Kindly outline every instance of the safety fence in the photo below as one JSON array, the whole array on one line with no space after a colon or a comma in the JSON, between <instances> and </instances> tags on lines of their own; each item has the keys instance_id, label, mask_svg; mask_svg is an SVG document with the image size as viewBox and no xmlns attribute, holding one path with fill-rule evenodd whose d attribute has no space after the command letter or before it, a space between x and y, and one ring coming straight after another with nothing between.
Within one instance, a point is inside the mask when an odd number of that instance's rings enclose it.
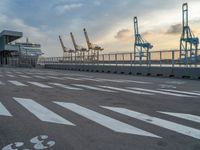
<instances>
[{"instance_id":1,"label":"safety fence","mask_svg":"<svg viewBox=\"0 0 200 150\"><path fill-rule=\"evenodd\" d=\"M93 65L114 66L158 66L181 67L200 67L200 50L197 50L195 55L190 56L186 57L180 58L180 51L178 50L168 50L166 51L151 51L148 55L148 60L147 58L139 59L138 57L134 57L134 53L125 53L105 54L101 54L97 57L89 56L82 56L62 57L54 57L40 58L38 62L38 64L42 65L49 64L59 64L80 65Z\"/></svg>"},{"instance_id":2,"label":"safety fence","mask_svg":"<svg viewBox=\"0 0 200 150\"><path fill-rule=\"evenodd\" d=\"M38 62L38 57L26 56L22 56L20 57L7 57L2 59L1 57L0 61L0 65L3 66L18 67L29 67L31 68L36 67L36 66Z\"/></svg>"}]
</instances>

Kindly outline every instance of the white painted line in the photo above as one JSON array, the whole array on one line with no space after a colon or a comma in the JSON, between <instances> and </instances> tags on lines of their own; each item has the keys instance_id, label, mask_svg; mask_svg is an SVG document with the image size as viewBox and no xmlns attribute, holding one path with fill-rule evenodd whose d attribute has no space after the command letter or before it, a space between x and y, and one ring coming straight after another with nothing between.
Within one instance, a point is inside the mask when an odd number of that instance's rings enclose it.
<instances>
[{"instance_id":1,"label":"white painted line","mask_svg":"<svg viewBox=\"0 0 200 150\"><path fill-rule=\"evenodd\" d=\"M62 78L58 77L50 76L46 76L49 78L58 80L62 80Z\"/></svg>"},{"instance_id":2,"label":"white painted line","mask_svg":"<svg viewBox=\"0 0 200 150\"><path fill-rule=\"evenodd\" d=\"M82 79L75 78L69 77L63 77L63 79L73 80L78 81L82 81Z\"/></svg>"},{"instance_id":3,"label":"white painted line","mask_svg":"<svg viewBox=\"0 0 200 150\"><path fill-rule=\"evenodd\" d=\"M180 113L175 113L167 112L157 111L160 113L172 116L187 120L195 122L200 123L200 116L188 114Z\"/></svg>"},{"instance_id":4,"label":"white painted line","mask_svg":"<svg viewBox=\"0 0 200 150\"><path fill-rule=\"evenodd\" d=\"M37 75L33 77L36 77L34 78L46 79L48 78L41 76Z\"/></svg>"},{"instance_id":5,"label":"white painted line","mask_svg":"<svg viewBox=\"0 0 200 150\"><path fill-rule=\"evenodd\" d=\"M130 125L119 121L110 117L107 116L91 110L78 105L73 103L57 102L53 102L78 114L101 125L110 129L116 132L122 133L133 134L142 136L146 136L160 138L160 137L149 132L147 132L145 131Z\"/></svg>"},{"instance_id":6,"label":"white painted line","mask_svg":"<svg viewBox=\"0 0 200 150\"><path fill-rule=\"evenodd\" d=\"M37 82L27 82L29 83L42 88L54 88L52 87L47 85Z\"/></svg>"},{"instance_id":7,"label":"white painted line","mask_svg":"<svg viewBox=\"0 0 200 150\"><path fill-rule=\"evenodd\" d=\"M162 89L160 90L169 92L178 93L191 95L200 96L200 93L189 92L185 91L172 90L166 89Z\"/></svg>"},{"instance_id":8,"label":"white painted line","mask_svg":"<svg viewBox=\"0 0 200 150\"><path fill-rule=\"evenodd\" d=\"M74 125L74 124L60 116L48 109L36 102L31 99L17 98L12 98L15 100L30 112L34 115L40 120L46 122L61 124L68 125Z\"/></svg>"},{"instance_id":9,"label":"white painted line","mask_svg":"<svg viewBox=\"0 0 200 150\"><path fill-rule=\"evenodd\" d=\"M9 77L14 78L16 76L8 74L6 75Z\"/></svg>"},{"instance_id":10,"label":"white painted line","mask_svg":"<svg viewBox=\"0 0 200 150\"><path fill-rule=\"evenodd\" d=\"M9 111L5 108L3 104L0 102L0 115L5 116L12 116Z\"/></svg>"},{"instance_id":11,"label":"white painted line","mask_svg":"<svg viewBox=\"0 0 200 150\"><path fill-rule=\"evenodd\" d=\"M31 77L24 75L19 75L20 77L27 78L31 78Z\"/></svg>"},{"instance_id":12,"label":"white painted line","mask_svg":"<svg viewBox=\"0 0 200 150\"><path fill-rule=\"evenodd\" d=\"M120 80L118 81L127 82L131 82L129 83L133 82L132 83L145 84L152 84L152 82L146 82L140 81L128 80Z\"/></svg>"},{"instance_id":13,"label":"white painted line","mask_svg":"<svg viewBox=\"0 0 200 150\"><path fill-rule=\"evenodd\" d=\"M5 84L1 81L0 80L0 85L4 85Z\"/></svg>"},{"instance_id":14,"label":"white painted line","mask_svg":"<svg viewBox=\"0 0 200 150\"><path fill-rule=\"evenodd\" d=\"M105 81L112 82L123 83L123 81L118 80L106 79L98 78L99 81Z\"/></svg>"},{"instance_id":15,"label":"white painted line","mask_svg":"<svg viewBox=\"0 0 200 150\"><path fill-rule=\"evenodd\" d=\"M17 86L28 86L18 81L11 80L7 81Z\"/></svg>"},{"instance_id":16,"label":"white painted line","mask_svg":"<svg viewBox=\"0 0 200 150\"><path fill-rule=\"evenodd\" d=\"M109 92L116 93L116 91L105 89L91 86L87 85L77 84L71 84L78 87L87 88L88 89L95 90L105 92Z\"/></svg>"},{"instance_id":17,"label":"white painted line","mask_svg":"<svg viewBox=\"0 0 200 150\"><path fill-rule=\"evenodd\" d=\"M78 78L82 80L87 80L92 81L101 82L101 80L89 78Z\"/></svg>"},{"instance_id":18,"label":"white painted line","mask_svg":"<svg viewBox=\"0 0 200 150\"><path fill-rule=\"evenodd\" d=\"M0 75L0 77L3 77L3 75Z\"/></svg>"},{"instance_id":19,"label":"white painted line","mask_svg":"<svg viewBox=\"0 0 200 150\"><path fill-rule=\"evenodd\" d=\"M190 97L191 98L196 96L182 95L184 94L178 94L167 92L155 90L146 89L140 88L127 87L130 89L141 91L149 92L161 94L174 96L181 97Z\"/></svg>"},{"instance_id":20,"label":"white painted line","mask_svg":"<svg viewBox=\"0 0 200 150\"><path fill-rule=\"evenodd\" d=\"M114 90L116 90L124 92L132 93L136 94L149 95L155 95L151 93L137 91L131 90L121 88L106 86L100 86L98 87L106 88Z\"/></svg>"},{"instance_id":21,"label":"white painted line","mask_svg":"<svg viewBox=\"0 0 200 150\"><path fill-rule=\"evenodd\" d=\"M58 83L48 83L52 85L53 85L67 89L74 90L83 90L81 88L77 88L70 86Z\"/></svg>"},{"instance_id":22,"label":"white painted line","mask_svg":"<svg viewBox=\"0 0 200 150\"><path fill-rule=\"evenodd\" d=\"M120 113L121 114L137 119L145 122L151 124L167 129L168 129L175 132L198 139L200 139L200 130L183 125L169 121L154 117L134 111L123 108L113 107L100 106L102 107L109 110Z\"/></svg>"}]
</instances>

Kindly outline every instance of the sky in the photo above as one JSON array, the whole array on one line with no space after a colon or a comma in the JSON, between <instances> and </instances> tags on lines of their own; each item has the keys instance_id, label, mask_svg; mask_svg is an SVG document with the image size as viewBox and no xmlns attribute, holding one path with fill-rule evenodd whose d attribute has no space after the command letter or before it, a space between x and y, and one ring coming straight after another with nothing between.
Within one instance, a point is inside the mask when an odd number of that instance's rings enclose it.
<instances>
[{"instance_id":1,"label":"sky","mask_svg":"<svg viewBox=\"0 0 200 150\"><path fill-rule=\"evenodd\" d=\"M182 5L184 2L188 2L189 8L189 23L192 30L196 36L200 37L200 1L198 0L149 0L0 0L0 30L9 30L22 31L24 36L25 37L18 41L24 41L27 36L31 42L41 44L45 57L58 56L62 56L63 52L59 42L58 37L60 34L66 47L73 48L73 47L70 37L70 32L73 32L76 40L78 44L87 47L83 32L83 28L87 29L91 42L99 45L105 49L102 53L128 52L132 52L134 43L133 28L133 17L137 15L139 23L139 30L143 37L154 46L153 50L170 50L179 48L179 41L181 33Z\"/></svg>"}]
</instances>

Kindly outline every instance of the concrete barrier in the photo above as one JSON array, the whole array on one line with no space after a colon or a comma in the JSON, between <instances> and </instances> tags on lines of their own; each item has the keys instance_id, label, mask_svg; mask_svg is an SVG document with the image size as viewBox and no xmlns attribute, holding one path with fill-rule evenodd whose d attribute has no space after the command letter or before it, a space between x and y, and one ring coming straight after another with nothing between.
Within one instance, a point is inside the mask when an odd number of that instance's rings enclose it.
<instances>
[{"instance_id":1,"label":"concrete barrier","mask_svg":"<svg viewBox=\"0 0 200 150\"><path fill-rule=\"evenodd\" d=\"M152 67L144 66L114 66L92 65L76 65L56 64L46 64L45 63L44 68L49 69L54 69L71 70L78 71L97 72L111 73L122 74L127 74L149 76L169 77L181 78L196 79L200 79L200 68L182 67L160 67L150 66Z\"/></svg>"}]
</instances>

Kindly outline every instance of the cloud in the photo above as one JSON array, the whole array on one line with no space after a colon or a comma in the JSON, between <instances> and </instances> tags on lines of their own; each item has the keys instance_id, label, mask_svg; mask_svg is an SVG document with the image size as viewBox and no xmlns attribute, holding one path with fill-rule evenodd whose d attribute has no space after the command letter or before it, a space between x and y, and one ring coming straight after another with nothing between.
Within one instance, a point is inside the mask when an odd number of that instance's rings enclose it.
<instances>
[{"instance_id":1,"label":"cloud","mask_svg":"<svg viewBox=\"0 0 200 150\"><path fill-rule=\"evenodd\" d=\"M120 32L119 30L115 36L116 39L123 41L129 42L133 40L133 34L131 30L129 29L121 29Z\"/></svg>"},{"instance_id":2,"label":"cloud","mask_svg":"<svg viewBox=\"0 0 200 150\"><path fill-rule=\"evenodd\" d=\"M60 3L62 4L57 4L55 7L56 10L58 14L62 14L66 12L67 11L69 11L75 9L81 8L81 7L85 5L82 3L66 3L64 4Z\"/></svg>"},{"instance_id":3,"label":"cloud","mask_svg":"<svg viewBox=\"0 0 200 150\"><path fill-rule=\"evenodd\" d=\"M180 24L174 24L176 25L171 25L169 28L166 32L168 34L180 34L181 33L182 25Z\"/></svg>"}]
</instances>

